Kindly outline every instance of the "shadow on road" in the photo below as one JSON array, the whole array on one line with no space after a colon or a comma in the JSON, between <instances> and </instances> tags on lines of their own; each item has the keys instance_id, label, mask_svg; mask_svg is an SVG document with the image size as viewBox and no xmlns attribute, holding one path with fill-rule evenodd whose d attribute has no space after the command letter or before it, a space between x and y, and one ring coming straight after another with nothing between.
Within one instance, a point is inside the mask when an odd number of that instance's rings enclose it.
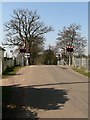
<instances>
[{"instance_id":1,"label":"shadow on road","mask_svg":"<svg viewBox=\"0 0 90 120\"><path fill-rule=\"evenodd\" d=\"M2 114L3 118L19 118L17 117L22 118L38 118L37 112L34 112L38 109L48 110L52 110L61 109L64 107L65 102L69 100L67 95L68 95L66 90L62 90L51 88L39 88L23 87L10 86L4 87L3 85L2 91L3 95ZM33 111L34 109L35 111Z\"/></svg>"}]
</instances>

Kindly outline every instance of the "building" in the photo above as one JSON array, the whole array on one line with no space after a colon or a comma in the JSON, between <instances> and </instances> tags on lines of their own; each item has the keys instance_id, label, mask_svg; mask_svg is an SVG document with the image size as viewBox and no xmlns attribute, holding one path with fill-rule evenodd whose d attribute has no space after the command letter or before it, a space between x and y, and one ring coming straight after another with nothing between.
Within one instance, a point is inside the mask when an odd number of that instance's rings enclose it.
<instances>
[{"instance_id":1,"label":"building","mask_svg":"<svg viewBox=\"0 0 90 120\"><path fill-rule=\"evenodd\" d=\"M4 60L4 53L5 49L3 49L0 45L0 79L2 75L2 63Z\"/></svg>"}]
</instances>

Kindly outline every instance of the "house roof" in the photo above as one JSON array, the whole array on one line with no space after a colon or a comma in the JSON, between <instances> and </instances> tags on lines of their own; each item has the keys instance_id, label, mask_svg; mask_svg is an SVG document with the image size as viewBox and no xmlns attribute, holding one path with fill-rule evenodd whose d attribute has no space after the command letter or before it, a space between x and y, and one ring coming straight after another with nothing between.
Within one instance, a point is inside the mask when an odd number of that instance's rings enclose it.
<instances>
[{"instance_id":1,"label":"house roof","mask_svg":"<svg viewBox=\"0 0 90 120\"><path fill-rule=\"evenodd\" d=\"M5 49L0 46L0 50L7 51Z\"/></svg>"}]
</instances>

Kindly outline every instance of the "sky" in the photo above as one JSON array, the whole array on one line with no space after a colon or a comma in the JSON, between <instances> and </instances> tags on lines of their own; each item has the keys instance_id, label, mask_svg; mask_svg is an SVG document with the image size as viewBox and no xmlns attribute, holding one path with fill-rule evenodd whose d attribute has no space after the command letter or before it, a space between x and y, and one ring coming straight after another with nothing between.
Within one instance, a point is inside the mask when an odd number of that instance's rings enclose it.
<instances>
[{"instance_id":1,"label":"sky","mask_svg":"<svg viewBox=\"0 0 90 120\"><path fill-rule=\"evenodd\" d=\"M89 2L89 0L1 0L1 2Z\"/></svg>"},{"instance_id":2,"label":"sky","mask_svg":"<svg viewBox=\"0 0 90 120\"><path fill-rule=\"evenodd\" d=\"M64 26L68 27L69 25L74 23L79 24L81 25L81 29L80 31L81 35L88 39L88 2L27 2L23 1L25 2L4 2L0 3L0 8L2 11L2 22L0 23L2 26L3 29L3 23L7 22L11 19L11 15L13 15L13 11L14 9L23 8L28 8L30 10L37 10L37 14L41 16L40 21L42 21L46 24L44 25L52 26L54 30L53 32L49 32L49 33L45 35L46 41L45 47L47 48L49 44L51 45L55 45L56 39L58 37L58 33L60 29L61 31ZM1 36L0 37L0 41L1 43L3 39L2 38L4 38L4 31L1 38ZM86 48L86 55L88 50Z\"/></svg>"},{"instance_id":3,"label":"sky","mask_svg":"<svg viewBox=\"0 0 90 120\"><path fill-rule=\"evenodd\" d=\"M89 23L90 17L90 13L89 15L90 11L90 3L89 1L88 8L88 54L90 54L90 33L89 35L90 27L90 21Z\"/></svg>"}]
</instances>

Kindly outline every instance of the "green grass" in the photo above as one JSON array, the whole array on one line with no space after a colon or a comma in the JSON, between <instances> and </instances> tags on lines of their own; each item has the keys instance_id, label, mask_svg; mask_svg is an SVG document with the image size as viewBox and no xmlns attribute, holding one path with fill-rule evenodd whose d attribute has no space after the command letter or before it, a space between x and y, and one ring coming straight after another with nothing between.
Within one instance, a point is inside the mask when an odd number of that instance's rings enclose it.
<instances>
[{"instance_id":1,"label":"green grass","mask_svg":"<svg viewBox=\"0 0 90 120\"><path fill-rule=\"evenodd\" d=\"M73 70L81 74L90 78L90 70L89 72L82 68L80 68L74 67Z\"/></svg>"},{"instance_id":2,"label":"green grass","mask_svg":"<svg viewBox=\"0 0 90 120\"><path fill-rule=\"evenodd\" d=\"M8 67L7 67L5 71L4 71L2 76L3 78L9 76L16 75L17 71L21 68L21 66L18 66L14 67L10 67L12 68Z\"/></svg>"}]
</instances>

